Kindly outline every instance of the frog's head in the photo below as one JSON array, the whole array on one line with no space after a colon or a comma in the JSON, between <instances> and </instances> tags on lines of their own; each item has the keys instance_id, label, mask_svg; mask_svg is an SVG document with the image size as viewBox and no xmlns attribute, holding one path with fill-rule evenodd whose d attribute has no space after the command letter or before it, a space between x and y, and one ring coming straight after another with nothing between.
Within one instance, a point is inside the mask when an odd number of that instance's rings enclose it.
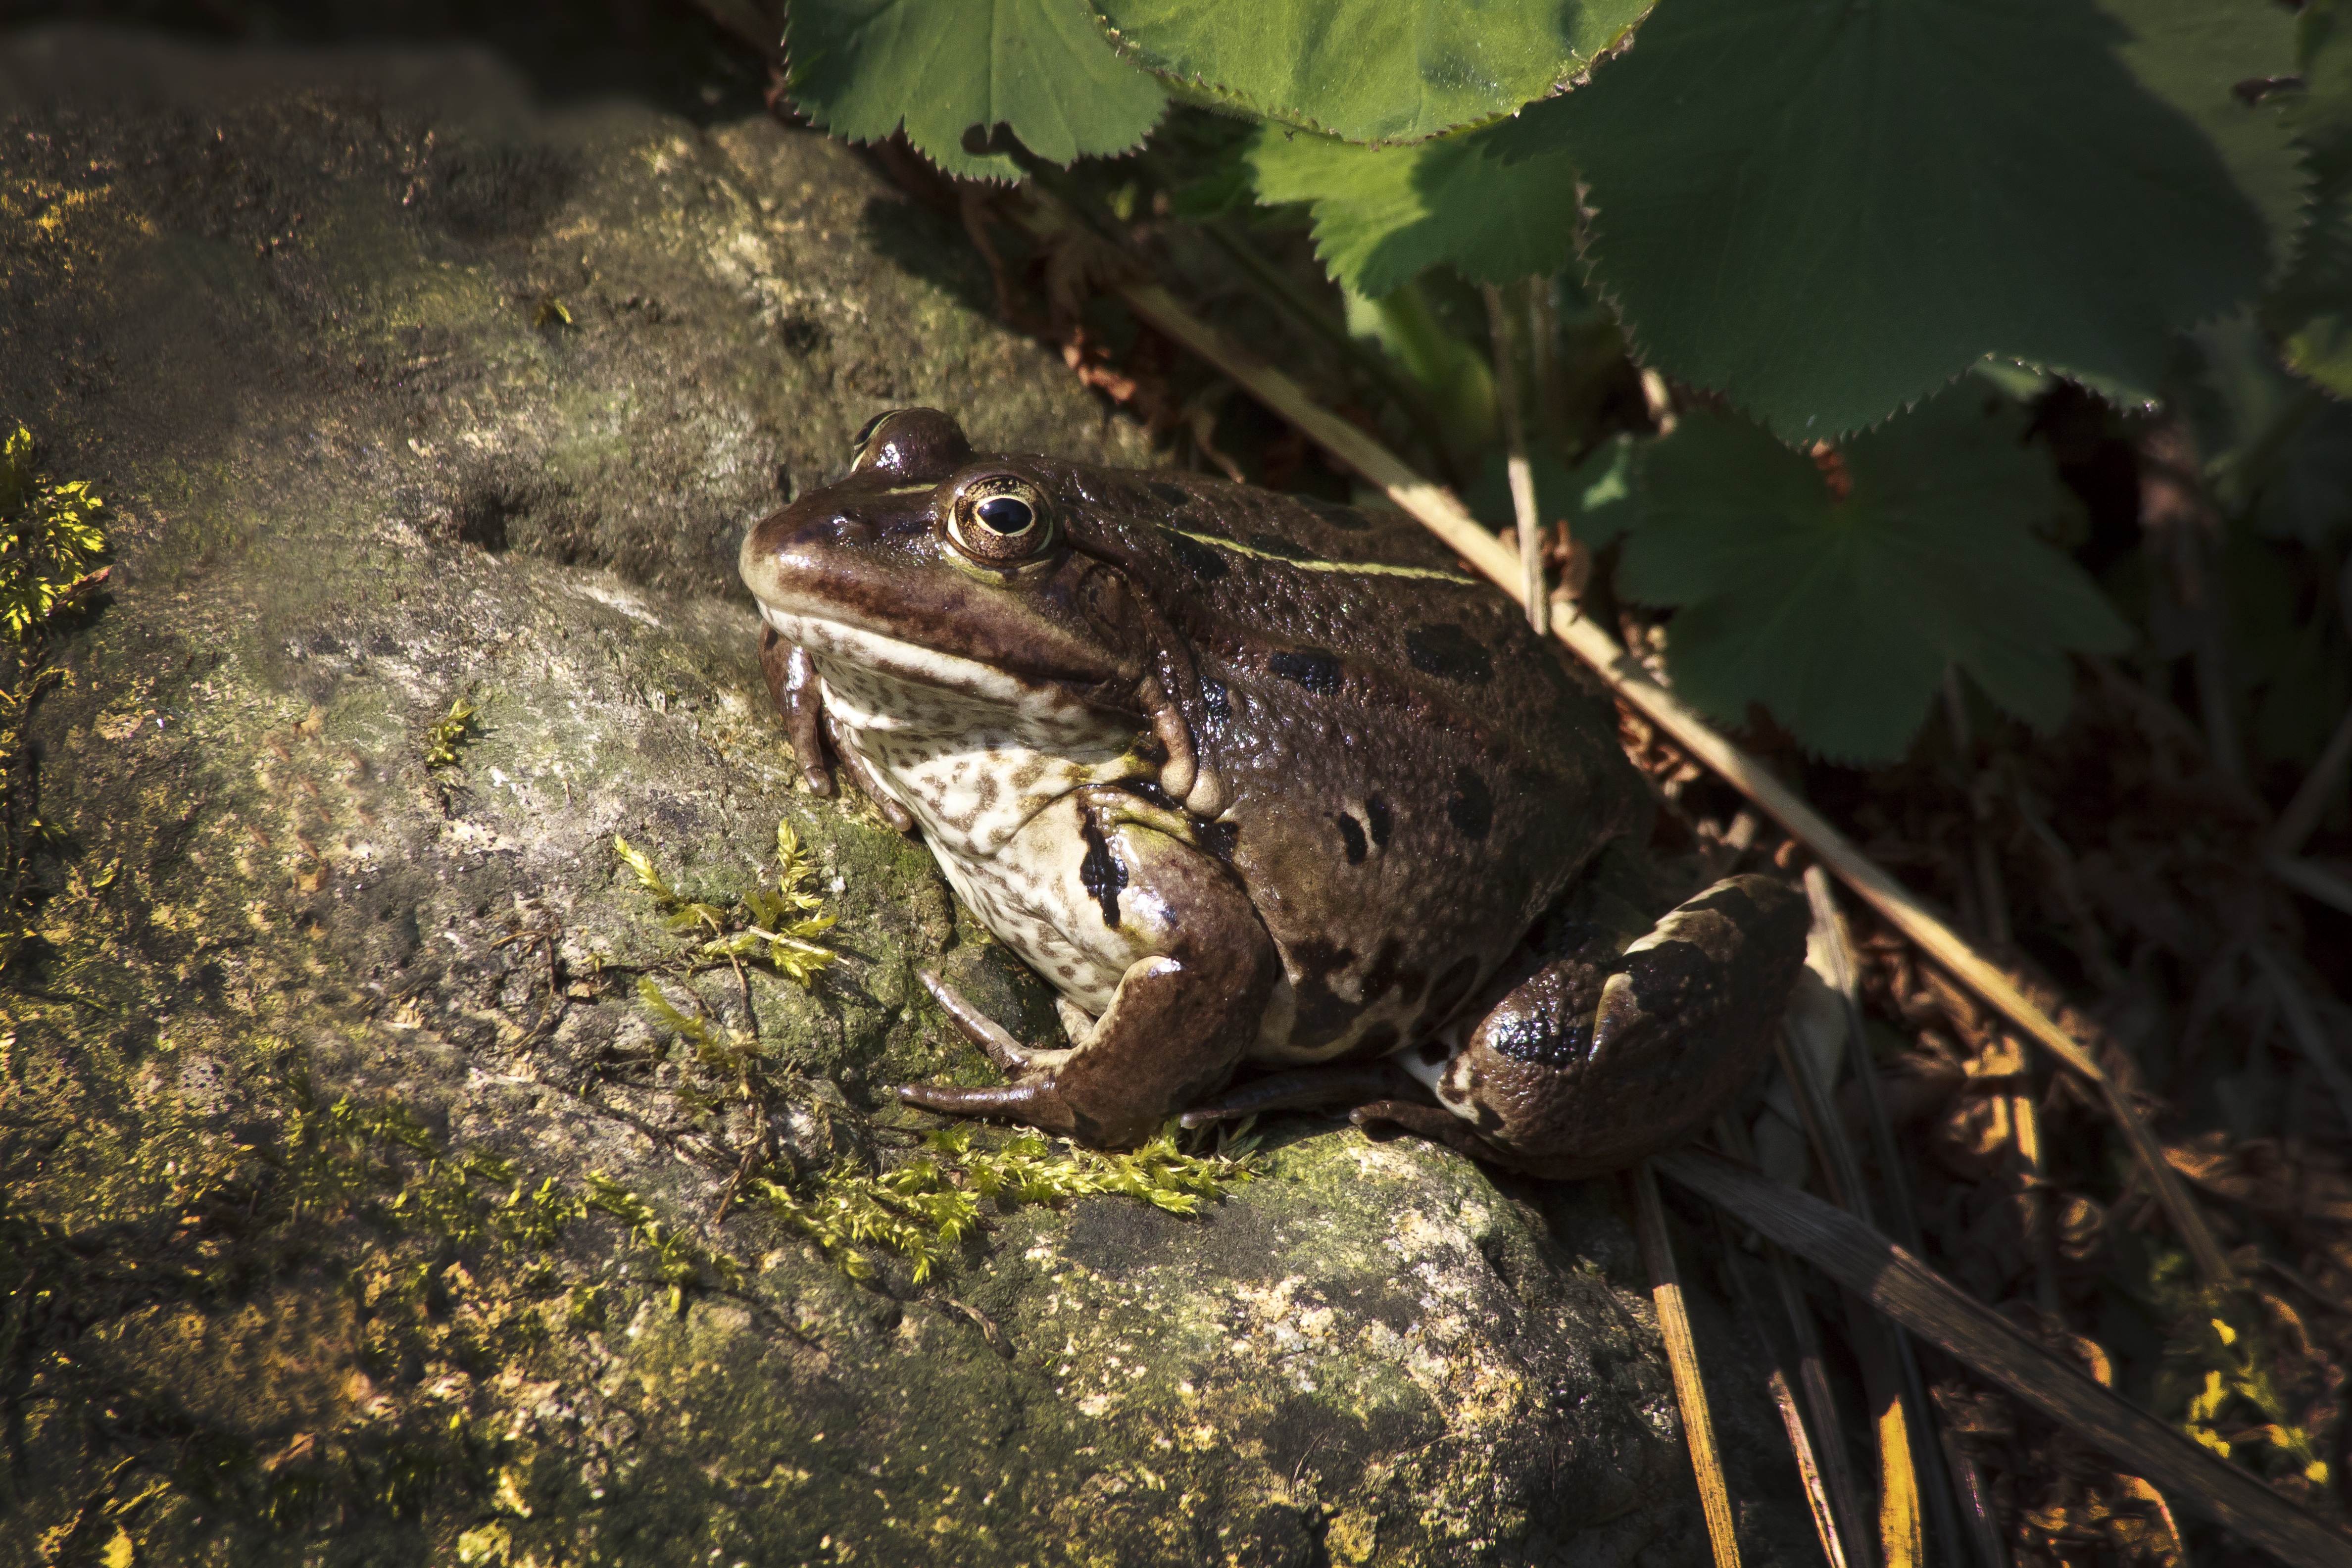
<instances>
[{"instance_id":1,"label":"frog's head","mask_svg":"<svg viewBox=\"0 0 2352 1568\"><path fill-rule=\"evenodd\" d=\"M1016 708L1070 696L1119 706L1149 667L1120 575L1071 545L1072 496L1056 484L1057 468L1012 457L976 455L954 421L934 409L906 409L879 415L859 433L850 473L840 482L803 496L751 529L740 552L740 571L768 624L797 647L894 677Z\"/></svg>"}]
</instances>

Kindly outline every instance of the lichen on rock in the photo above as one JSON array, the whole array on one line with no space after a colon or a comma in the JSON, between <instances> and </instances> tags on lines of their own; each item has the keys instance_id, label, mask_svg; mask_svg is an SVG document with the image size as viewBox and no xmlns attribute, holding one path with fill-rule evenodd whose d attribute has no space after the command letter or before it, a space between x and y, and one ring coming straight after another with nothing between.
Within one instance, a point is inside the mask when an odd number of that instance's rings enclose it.
<instances>
[{"instance_id":1,"label":"lichen on rock","mask_svg":"<svg viewBox=\"0 0 2352 1568\"><path fill-rule=\"evenodd\" d=\"M1008 1023L1050 1028L1047 994L953 904L928 856L858 805L807 795L762 688L733 552L749 521L842 468L849 436L879 405L952 407L982 444L1145 465L1150 447L1038 346L994 324L959 247L845 147L761 120L701 127L627 101L543 110L493 60L466 53L219 51L135 34L58 28L0 37L0 410L110 500L113 573L52 657L69 676L34 710L31 786L61 836L33 857L36 935L0 992L3 1563L1699 1563L1706 1552L1663 1367L1612 1190L1500 1179L1447 1152L1295 1120L1266 1127L1250 1182L1136 1175L992 1129L937 1146L886 1087L993 1071L938 1017L912 976L929 963ZM797 976L742 929L672 929L682 906L774 916L778 823L796 840L832 961ZM855 1279L817 1231L827 1194L892 1192L971 1215L929 1251L873 1244ZM1758 1560L1802 1552L1804 1516L1762 1436L1734 1469ZM1726 1428L1771 1432L1725 1327ZM725 1047L714 1068L642 1002L644 980ZM677 897L664 907L613 847L646 854Z\"/></svg>"}]
</instances>

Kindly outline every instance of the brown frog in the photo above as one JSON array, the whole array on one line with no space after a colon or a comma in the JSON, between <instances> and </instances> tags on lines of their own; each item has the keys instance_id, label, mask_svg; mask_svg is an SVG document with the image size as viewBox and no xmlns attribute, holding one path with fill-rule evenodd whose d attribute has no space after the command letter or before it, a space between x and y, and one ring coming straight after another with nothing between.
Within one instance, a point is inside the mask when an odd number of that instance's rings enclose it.
<instances>
[{"instance_id":1,"label":"brown frog","mask_svg":"<svg viewBox=\"0 0 2352 1568\"><path fill-rule=\"evenodd\" d=\"M1764 1054L1801 963L1807 921L1802 897L1761 875L1725 879L1654 921L1609 890L1608 862L1650 820L1651 802L1616 742L1612 713L1505 597L1408 520L1182 474L1105 469L1043 457L977 454L946 414L909 408L871 421L843 481L803 496L750 531L740 565L765 622L761 658L813 789L833 793L833 759L902 829L919 827L959 896L1058 992L1069 1047L1029 1048L928 975L951 1018L1011 1075L1002 1087L906 1086L902 1099L937 1111L1006 1118L1106 1146L1134 1146L1176 1114L1197 1122L1286 1105L1350 1109L1537 1173L1571 1177L1617 1168L1690 1135Z\"/></svg>"}]
</instances>

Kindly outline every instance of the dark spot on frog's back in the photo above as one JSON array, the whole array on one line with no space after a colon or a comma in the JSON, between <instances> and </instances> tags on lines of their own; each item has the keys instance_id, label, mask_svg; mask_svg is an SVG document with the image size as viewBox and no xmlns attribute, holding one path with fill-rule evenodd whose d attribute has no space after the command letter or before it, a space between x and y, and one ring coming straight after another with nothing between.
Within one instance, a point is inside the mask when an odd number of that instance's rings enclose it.
<instances>
[{"instance_id":1,"label":"dark spot on frog's back","mask_svg":"<svg viewBox=\"0 0 2352 1568\"><path fill-rule=\"evenodd\" d=\"M1197 580L1204 583L1216 581L1228 574L1229 567L1214 548L1182 533L1168 531L1164 534L1171 552L1179 563Z\"/></svg>"},{"instance_id":2,"label":"dark spot on frog's back","mask_svg":"<svg viewBox=\"0 0 2352 1568\"><path fill-rule=\"evenodd\" d=\"M1331 977L1347 970L1355 961L1354 951L1320 938L1295 943L1291 950L1297 1008L1290 1037L1293 1046L1311 1050L1328 1044L1343 1034L1360 1010L1361 1005L1346 999L1331 985Z\"/></svg>"},{"instance_id":3,"label":"dark spot on frog's back","mask_svg":"<svg viewBox=\"0 0 2352 1568\"><path fill-rule=\"evenodd\" d=\"M1452 826L1465 837L1475 841L1485 838L1492 827L1494 812L1493 797L1485 782L1471 769L1465 767L1455 770L1454 793L1449 795L1446 804L1447 817Z\"/></svg>"},{"instance_id":4,"label":"dark spot on frog's back","mask_svg":"<svg viewBox=\"0 0 2352 1568\"><path fill-rule=\"evenodd\" d=\"M1309 648L1292 652L1276 652L1269 656L1267 665L1270 674L1291 680L1317 695L1335 695L1341 689L1342 668L1339 659L1325 650Z\"/></svg>"},{"instance_id":5,"label":"dark spot on frog's back","mask_svg":"<svg viewBox=\"0 0 2352 1568\"><path fill-rule=\"evenodd\" d=\"M1365 819L1372 844L1378 847L1385 847L1389 841L1392 825L1391 809L1383 798L1376 795L1368 797L1365 803Z\"/></svg>"},{"instance_id":6,"label":"dark spot on frog's back","mask_svg":"<svg viewBox=\"0 0 2352 1568\"><path fill-rule=\"evenodd\" d=\"M1174 484L1156 480L1148 482L1146 488L1152 496L1171 507L1181 508L1189 506L1193 499L1190 493Z\"/></svg>"},{"instance_id":7,"label":"dark spot on frog's back","mask_svg":"<svg viewBox=\"0 0 2352 1568\"><path fill-rule=\"evenodd\" d=\"M1423 625L1411 629L1405 639L1408 658L1415 670L1467 685L1483 685L1493 677L1493 664L1488 650L1457 625L1449 622Z\"/></svg>"},{"instance_id":8,"label":"dark spot on frog's back","mask_svg":"<svg viewBox=\"0 0 2352 1568\"><path fill-rule=\"evenodd\" d=\"M1361 864L1368 855L1368 845L1362 826L1350 816L1343 812L1334 816L1341 837L1347 860L1350 864Z\"/></svg>"}]
</instances>

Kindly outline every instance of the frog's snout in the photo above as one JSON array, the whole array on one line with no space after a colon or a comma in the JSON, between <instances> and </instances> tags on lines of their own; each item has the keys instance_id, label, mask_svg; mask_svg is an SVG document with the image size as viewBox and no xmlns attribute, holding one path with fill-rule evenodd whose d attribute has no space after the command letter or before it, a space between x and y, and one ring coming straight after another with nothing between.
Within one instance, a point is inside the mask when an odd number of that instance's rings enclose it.
<instances>
[{"instance_id":1,"label":"frog's snout","mask_svg":"<svg viewBox=\"0 0 2352 1568\"><path fill-rule=\"evenodd\" d=\"M790 505L762 520L745 534L738 568L747 587L764 604L782 608L813 596L833 600L875 574L874 547L888 530L857 508L842 506L820 494ZM928 531L927 517L887 520Z\"/></svg>"}]
</instances>

